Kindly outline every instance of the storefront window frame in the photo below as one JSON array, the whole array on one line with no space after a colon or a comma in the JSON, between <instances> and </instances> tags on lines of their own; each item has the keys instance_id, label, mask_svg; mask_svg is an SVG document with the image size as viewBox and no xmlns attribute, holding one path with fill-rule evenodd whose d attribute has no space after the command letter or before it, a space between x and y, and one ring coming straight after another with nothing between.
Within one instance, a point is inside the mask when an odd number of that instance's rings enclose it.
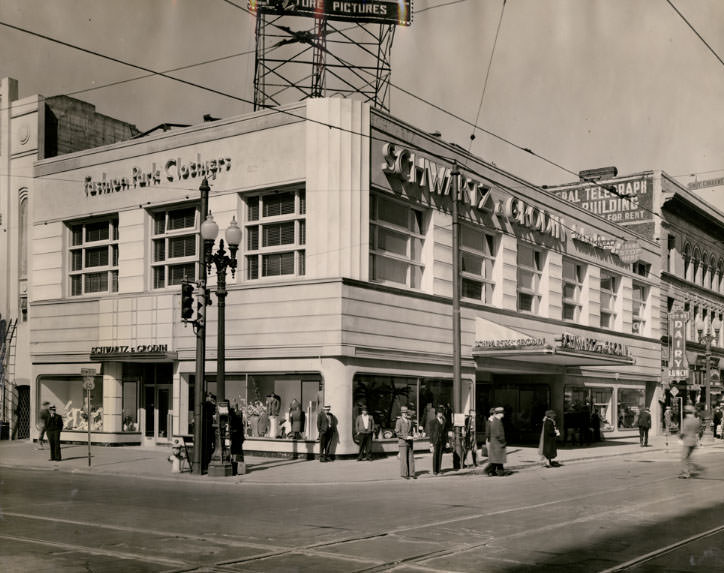
<instances>
[{"instance_id":1,"label":"storefront window frame","mask_svg":"<svg viewBox=\"0 0 724 573\"><path fill-rule=\"evenodd\" d=\"M67 265L68 279L68 292L71 297L104 295L118 292L119 254L119 220L117 212L85 219L66 222L68 237ZM94 236L92 228L105 227L106 231L105 235ZM101 261L105 255L104 264L93 264Z\"/></svg>"},{"instance_id":2,"label":"storefront window frame","mask_svg":"<svg viewBox=\"0 0 724 573\"><path fill-rule=\"evenodd\" d=\"M148 211L150 217L151 233L150 250L151 272L151 286L154 290L177 286L184 280L195 281L198 274L198 254L201 247L199 230L200 225L199 202L191 201ZM177 227L171 225L172 213L194 210L194 219L193 226L189 225ZM171 247L172 242L183 240L188 241L190 238L193 242L193 253L184 253L180 256L174 256ZM175 272L175 269L182 269L183 273Z\"/></svg>"}]
</instances>

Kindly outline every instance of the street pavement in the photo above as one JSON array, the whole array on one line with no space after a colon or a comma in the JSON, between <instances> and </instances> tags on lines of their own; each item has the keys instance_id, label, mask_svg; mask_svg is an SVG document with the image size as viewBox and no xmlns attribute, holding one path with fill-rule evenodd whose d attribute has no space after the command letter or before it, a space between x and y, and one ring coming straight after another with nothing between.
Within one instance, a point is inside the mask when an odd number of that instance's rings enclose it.
<instances>
[{"instance_id":1,"label":"street pavement","mask_svg":"<svg viewBox=\"0 0 724 573\"><path fill-rule=\"evenodd\" d=\"M62 462L48 461L49 451L28 440L0 441L0 467L95 474L204 483L239 483L293 485L307 484L354 483L399 480L399 461L395 455L359 462L354 459L340 459L323 464L318 461L255 456L246 456L246 474L224 477L193 474L188 471L174 473L169 458L171 448L115 447L92 446L89 466L88 445L62 444ZM640 447L638 436L631 435L607 440L587 446L559 446L557 461L563 465L625 455L649 456L657 452L665 452L678 455L680 446L676 437L671 437L668 448L662 436L652 436L648 447ZM558 471L543 468L535 447L510 446L505 470L518 472L538 468L542 471ZM470 467L456 471L452 470L452 454L445 454L443 458L443 477L470 474L482 474L486 461L485 457L478 457L478 467ZM432 454L419 452L415 456L416 475L421 479L433 479L431 472ZM724 441L707 436L703 448L724 449Z\"/></svg>"}]
</instances>

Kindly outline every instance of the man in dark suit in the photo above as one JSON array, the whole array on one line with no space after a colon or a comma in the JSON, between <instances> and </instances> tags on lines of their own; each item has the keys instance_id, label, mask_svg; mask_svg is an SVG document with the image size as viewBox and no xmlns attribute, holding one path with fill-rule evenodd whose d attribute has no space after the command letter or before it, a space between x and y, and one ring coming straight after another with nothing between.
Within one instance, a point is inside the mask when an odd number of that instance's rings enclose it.
<instances>
[{"instance_id":1,"label":"man in dark suit","mask_svg":"<svg viewBox=\"0 0 724 573\"><path fill-rule=\"evenodd\" d=\"M446 424L443 411L438 409L435 417L428 424L426 431L429 437L431 445L433 449L432 470L434 476L440 475L442 458L447 436Z\"/></svg>"},{"instance_id":2,"label":"man in dark suit","mask_svg":"<svg viewBox=\"0 0 724 573\"><path fill-rule=\"evenodd\" d=\"M359 453L356 461L368 460L372 460L371 451L371 442L374 429L374 420L372 416L370 416L366 407L362 407L362 413L356 418L355 425L355 432L358 437L359 443Z\"/></svg>"},{"instance_id":3,"label":"man in dark suit","mask_svg":"<svg viewBox=\"0 0 724 573\"><path fill-rule=\"evenodd\" d=\"M63 421L61 416L56 413L56 407L52 405L48 408L49 412L48 420L46 428L46 432L49 444L50 452L50 461L61 461L60 434L63 428Z\"/></svg>"},{"instance_id":4,"label":"man in dark suit","mask_svg":"<svg viewBox=\"0 0 724 573\"><path fill-rule=\"evenodd\" d=\"M648 447L648 438L649 430L651 427L651 416L649 412L648 408L644 408L639 414L638 420L637 424L639 429L640 443L640 447Z\"/></svg>"},{"instance_id":5,"label":"man in dark suit","mask_svg":"<svg viewBox=\"0 0 724 573\"><path fill-rule=\"evenodd\" d=\"M337 419L331 412L331 405L325 405L324 409L320 411L317 417L317 424L320 446L320 462L324 462L331 461L329 451L337 424Z\"/></svg>"}]
</instances>

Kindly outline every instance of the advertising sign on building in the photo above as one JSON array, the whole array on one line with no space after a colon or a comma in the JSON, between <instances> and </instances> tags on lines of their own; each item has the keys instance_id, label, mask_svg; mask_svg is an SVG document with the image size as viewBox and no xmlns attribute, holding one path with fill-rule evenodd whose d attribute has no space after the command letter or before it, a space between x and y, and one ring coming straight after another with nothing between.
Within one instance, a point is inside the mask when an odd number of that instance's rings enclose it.
<instances>
[{"instance_id":1,"label":"advertising sign on building","mask_svg":"<svg viewBox=\"0 0 724 573\"><path fill-rule=\"evenodd\" d=\"M412 21L412 8L413 0L249 0L249 10L254 13L259 12L272 14L314 17L321 15L327 19L344 21L392 24L410 26Z\"/></svg>"},{"instance_id":2,"label":"advertising sign on building","mask_svg":"<svg viewBox=\"0 0 724 573\"><path fill-rule=\"evenodd\" d=\"M686 380L689 376L689 366L686 355L686 324L689 319L689 313L682 310L678 310L669 313L669 364L667 372L668 377L673 380Z\"/></svg>"},{"instance_id":3,"label":"advertising sign on building","mask_svg":"<svg viewBox=\"0 0 724 573\"><path fill-rule=\"evenodd\" d=\"M554 190L554 192L559 198L579 206L583 209L601 216L614 223L626 226L634 225L653 219L653 181L650 175L640 175L633 178L621 179L593 184L585 184Z\"/></svg>"}]
</instances>

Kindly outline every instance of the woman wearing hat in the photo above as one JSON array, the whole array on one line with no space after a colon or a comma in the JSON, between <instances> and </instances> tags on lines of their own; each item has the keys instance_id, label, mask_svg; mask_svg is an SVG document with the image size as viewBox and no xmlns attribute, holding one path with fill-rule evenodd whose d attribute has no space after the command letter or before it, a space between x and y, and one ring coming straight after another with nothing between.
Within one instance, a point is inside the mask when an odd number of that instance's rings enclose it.
<instances>
[{"instance_id":1,"label":"woman wearing hat","mask_svg":"<svg viewBox=\"0 0 724 573\"><path fill-rule=\"evenodd\" d=\"M543 427L541 433L538 452L545 460L545 467L552 467L554 464L553 459L557 457L557 438L560 434L555 422L556 414L554 410L546 410L543 422Z\"/></svg>"}]
</instances>

